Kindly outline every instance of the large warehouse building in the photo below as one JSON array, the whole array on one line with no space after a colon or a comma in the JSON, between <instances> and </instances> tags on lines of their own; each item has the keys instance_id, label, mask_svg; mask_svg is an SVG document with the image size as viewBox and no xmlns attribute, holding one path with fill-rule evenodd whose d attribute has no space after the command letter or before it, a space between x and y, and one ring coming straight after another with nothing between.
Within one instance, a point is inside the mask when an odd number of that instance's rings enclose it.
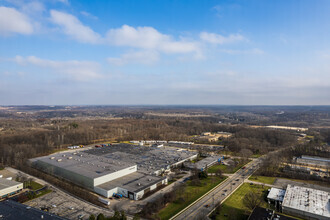
<instances>
[{"instance_id":1,"label":"large warehouse building","mask_svg":"<svg viewBox=\"0 0 330 220\"><path fill-rule=\"evenodd\" d=\"M107 147L93 149L82 151L58 153L48 156L32 159L33 165L42 170L48 173L64 178L77 184L92 190L101 195L107 197L111 197L115 192L131 199L137 200L142 198L144 194L162 185L167 184L167 178L159 175L169 170L172 167L180 164L187 160L191 160L197 157L197 153L188 151L177 150L172 148L165 148L138 146L126 144L120 144Z\"/></svg>"},{"instance_id":2,"label":"large warehouse building","mask_svg":"<svg viewBox=\"0 0 330 220\"><path fill-rule=\"evenodd\" d=\"M23 188L23 183L18 182L11 180L6 179L4 178L0 178L0 198L4 198L17 193L21 191Z\"/></svg>"},{"instance_id":3,"label":"large warehouse building","mask_svg":"<svg viewBox=\"0 0 330 220\"><path fill-rule=\"evenodd\" d=\"M325 191L318 190L310 188L303 187L291 185L289 184L287 187L282 204L282 211L287 214L301 217L305 219L318 219L323 220L330 219L330 193Z\"/></svg>"}]
</instances>

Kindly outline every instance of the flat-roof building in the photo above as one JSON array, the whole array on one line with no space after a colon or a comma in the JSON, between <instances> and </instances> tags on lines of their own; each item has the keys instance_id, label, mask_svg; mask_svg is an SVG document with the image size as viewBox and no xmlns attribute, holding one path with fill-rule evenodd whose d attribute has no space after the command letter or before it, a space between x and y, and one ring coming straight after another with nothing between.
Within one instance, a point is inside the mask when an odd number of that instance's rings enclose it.
<instances>
[{"instance_id":1,"label":"flat-roof building","mask_svg":"<svg viewBox=\"0 0 330 220\"><path fill-rule=\"evenodd\" d=\"M282 202L284 198L286 190L284 189L274 188L273 186L269 192L267 198L268 200Z\"/></svg>"},{"instance_id":2,"label":"flat-roof building","mask_svg":"<svg viewBox=\"0 0 330 220\"><path fill-rule=\"evenodd\" d=\"M288 184L285 195L282 204L282 208L283 212L292 215L301 217L307 219L318 219L323 220L330 219L330 193L325 191L318 190L310 188L302 187Z\"/></svg>"},{"instance_id":3,"label":"flat-roof building","mask_svg":"<svg viewBox=\"0 0 330 220\"><path fill-rule=\"evenodd\" d=\"M141 198L147 192L153 190L159 186L167 183L167 177L159 177L159 175L171 169L171 167L177 166L187 160L191 160L197 157L197 152L193 152L180 149L179 151L173 148L157 147L151 147L139 146L128 144L120 144L75 152L63 152L37 158L31 160L34 166L50 174L64 178L78 185L88 188L105 197L110 197L115 193L119 193L126 197L137 200Z\"/></svg>"},{"instance_id":4,"label":"flat-roof building","mask_svg":"<svg viewBox=\"0 0 330 220\"><path fill-rule=\"evenodd\" d=\"M304 164L317 167L321 167L330 168L330 160L329 158L325 158L313 156L309 156L303 155L300 157L298 157L294 158L295 162L299 163L300 164Z\"/></svg>"},{"instance_id":5,"label":"flat-roof building","mask_svg":"<svg viewBox=\"0 0 330 220\"><path fill-rule=\"evenodd\" d=\"M222 156L218 155L214 156L209 156L201 160L196 162L197 163L190 163L185 166L188 166L190 168L195 168L202 171L212 166L218 162L220 162L222 158Z\"/></svg>"},{"instance_id":6,"label":"flat-roof building","mask_svg":"<svg viewBox=\"0 0 330 220\"><path fill-rule=\"evenodd\" d=\"M0 178L0 198L4 198L19 192L23 189L23 183L18 182L11 180L6 179L4 178Z\"/></svg>"}]
</instances>

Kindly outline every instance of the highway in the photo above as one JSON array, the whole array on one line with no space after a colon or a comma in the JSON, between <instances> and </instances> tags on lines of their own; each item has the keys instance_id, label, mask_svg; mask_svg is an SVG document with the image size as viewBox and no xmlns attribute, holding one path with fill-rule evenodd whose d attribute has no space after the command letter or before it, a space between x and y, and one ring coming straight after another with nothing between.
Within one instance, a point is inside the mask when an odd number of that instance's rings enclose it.
<instances>
[{"instance_id":1,"label":"highway","mask_svg":"<svg viewBox=\"0 0 330 220\"><path fill-rule=\"evenodd\" d=\"M216 187L198 200L192 205L188 207L171 218L171 220L198 219L205 219L208 214L214 209L216 204L223 201L239 188L240 185L243 184L244 180L254 173L253 172L257 170L261 160L260 158L259 158L252 161L246 165L244 169L239 170Z\"/></svg>"}]
</instances>

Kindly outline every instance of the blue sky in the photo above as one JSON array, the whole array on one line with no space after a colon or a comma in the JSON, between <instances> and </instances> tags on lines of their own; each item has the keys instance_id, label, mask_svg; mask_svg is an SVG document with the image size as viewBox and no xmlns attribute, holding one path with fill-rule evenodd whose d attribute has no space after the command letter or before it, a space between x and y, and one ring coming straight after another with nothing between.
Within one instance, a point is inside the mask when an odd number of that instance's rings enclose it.
<instances>
[{"instance_id":1,"label":"blue sky","mask_svg":"<svg viewBox=\"0 0 330 220\"><path fill-rule=\"evenodd\" d=\"M108 104L225 104L248 105L330 105L330 12L330 1L295 0L207 1L194 0L154 1L111 1L37 0L33 1L21 0L0 0L0 105L34 104L53 105Z\"/></svg>"}]
</instances>

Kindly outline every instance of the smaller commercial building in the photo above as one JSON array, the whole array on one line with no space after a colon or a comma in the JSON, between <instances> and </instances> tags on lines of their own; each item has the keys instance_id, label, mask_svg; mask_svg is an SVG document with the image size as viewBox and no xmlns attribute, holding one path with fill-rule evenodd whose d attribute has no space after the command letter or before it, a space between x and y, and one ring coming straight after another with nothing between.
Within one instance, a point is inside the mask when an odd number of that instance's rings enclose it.
<instances>
[{"instance_id":1,"label":"smaller commercial building","mask_svg":"<svg viewBox=\"0 0 330 220\"><path fill-rule=\"evenodd\" d=\"M268 193L267 199L270 201L279 202L283 202L283 201L285 194L286 190L284 189L274 188L274 187L269 191L269 195Z\"/></svg>"},{"instance_id":2,"label":"smaller commercial building","mask_svg":"<svg viewBox=\"0 0 330 220\"><path fill-rule=\"evenodd\" d=\"M4 178L0 178L0 198L5 198L11 195L13 195L21 191L22 191L23 187L23 183L18 182L11 180L6 179Z\"/></svg>"},{"instance_id":3,"label":"smaller commercial building","mask_svg":"<svg viewBox=\"0 0 330 220\"><path fill-rule=\"evenodd\" d=\"M130 199L134 200L138 200L142 198L147 193L154 190L163 185L167 184L167 177L161 177L153 175L146 175L139 172L135 172L135 173L121 177L94 187L94 191L99 194L107 198L112 197L114 193L119 194Z\"/></svg>"},{"instance_id":4,"label":"smaller commercial building","mask_svg":"<svg viewBox=\"0 0 330 220\"><path fill-rule=\"evenodd\" d=\"M195 168L202 171L216 164L216 163L220 163L223 157L219 155L215 155L217 156L210 156L205 158L201 160L196 162L197 163L187 163L186 166L192 169Z\"/></svg>"},{"instance_id":5,"label":"smaller commercial building","mask_svg":"<svg viewBox=\"0 0 330 220\"><path fill-rule=\"evenodd\" d=\"M306 219L313 219L326 220L330 219L330 193L325 191L309 188L291 185L289 184L287 187L285 195L282 204L282 211L287 214L299 217Z\"/></svg>"}]
</instances>

